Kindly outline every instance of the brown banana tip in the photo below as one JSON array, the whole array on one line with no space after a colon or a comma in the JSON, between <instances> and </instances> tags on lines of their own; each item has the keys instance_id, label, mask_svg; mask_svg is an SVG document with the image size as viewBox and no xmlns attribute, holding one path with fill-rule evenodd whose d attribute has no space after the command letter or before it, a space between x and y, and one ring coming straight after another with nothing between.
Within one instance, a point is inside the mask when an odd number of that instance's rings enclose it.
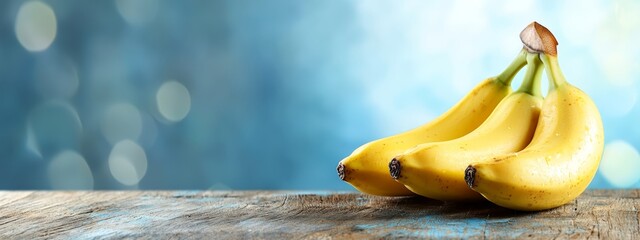
<instances>
[{"instance_id":1,"label":"brown banana tip","mask_svg":"<svg viewBox=\"0 0 640 240\"><path fill-rule=\"evenodd\" d=\"M389 164L389 168L391 177L394 179L398 179L400 177L401 171L401 167L402 169L400 162L395 158L393 158Z\"/></svg>"},{"instance_id":2,"label":"brown banana tip","mask_svg":"<svg viewBox=\"0 0 640 240\"><path fill-rule=\"evenodd\" d=\"M338 175L341 180L345 181L346 177L346 172L344 164L340 162L337 167L336 170L337 168Z\"/></svg>"},{"instance_id":3,"label":"brown banana tip","mask_svg":"<svg viewBox=\"0 0 640 240\"><path fill-rule=\"evenodd\" d=\"M525 28L520 34L520 38L523 43L526 50L531 53L543 53L554 56L557 56L557 47L558 43L557 40L551 32L545 27L534 21Z\"/></svg>"},{"instance_id":4,"label":"brown banana tip","mask_svg":"<svg viewBox=\"0 0 640 240\"><path fill-rule=\"evenodd\" d=\"M469 187L469 188L473 188L474 186L475 177L476 169L470 165L465 169L465 181Z\"/></svg>"}]
</instances>

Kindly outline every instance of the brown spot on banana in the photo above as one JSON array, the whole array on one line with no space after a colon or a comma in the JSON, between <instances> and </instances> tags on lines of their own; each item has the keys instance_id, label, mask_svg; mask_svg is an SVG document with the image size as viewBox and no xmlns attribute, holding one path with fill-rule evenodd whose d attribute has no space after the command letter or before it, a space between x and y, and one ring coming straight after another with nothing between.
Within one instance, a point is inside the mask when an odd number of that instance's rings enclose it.
<instances>
[{"instance_id":1,"label":"brown spot on banana","mask_svg":"<svg viewBox=\"0 0 640 240\"><path fill-rule=\"evenodd\" d=\"M340 162L337 167L336 170L337 168L338 175L341 180L345 181L347 172L346 168L343 163Z\"/></svg>"},{"instance_id":2,"label":"brown spot on banana","mask_svg":"<svg viewBox=\"0 0 640 240\"><path fill-rule=\"evenodd\" d=\"M476 169L470 165L465 169L465 181L469 187L473 189L474 186Z\"/></svg>"},{"instance_id":3,"label":"brown spot on banana","mask_svg":"<svg viewBox=\"0 0 640 240\"><path fill-rule=\"evenodd\" d=\"M391 177L394 179L396 179L400 178L401 170L402 167L401 166L400 162L395 158L393 158L389 164L389 168Z\"/></svg>"}]
</instances>

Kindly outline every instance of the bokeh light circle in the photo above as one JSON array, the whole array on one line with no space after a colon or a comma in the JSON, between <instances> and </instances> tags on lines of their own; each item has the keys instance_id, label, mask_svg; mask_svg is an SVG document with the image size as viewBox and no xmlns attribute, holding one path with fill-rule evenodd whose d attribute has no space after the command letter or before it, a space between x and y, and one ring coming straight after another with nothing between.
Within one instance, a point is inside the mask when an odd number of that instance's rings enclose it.
<instances>
[{"instance_id":1,"label":"bokeh light circle","mask_svg":"<svg viewBox=\"0 0 640 240\"><path fill-rule=\"evenodd\" d=\"M111 152L108 160L110 172L115 179L122 184L130 186L138 184L141 179L145 176L147 169L147 158L144 149L135 142L130 140L124 140L116 143Z\"/></svg>"},{"instance_id":2,"label":"bokeh light circle","mask_svg":"<svg viewBox=\"0 0 640 240\"><path fill-rule=\"evenodd\" d=\"M104 113L101 124L101 130L106 139L112 144L125 139L136 140L139 138L142 130L142 118L138 109L134 106L128 103L119 103L108 106Z\"/></svg>"},{"instance_id":3,"label":"bokeh light circle","mask_svg":"<svg viewBox=\"0 0 640 240\"><path fill-rule=\"evenodd\" d=\"M157 92L156 97L157 106L160 113L164 118L170 121L175 122L180 121L186 117L190 110L191 106L191 98L190 94L188 90L185 86L180 83L176 81L168 81L161 85Z\"/></svg>"},{"instance_id":4,"label":"bokeh light circle","mask_svg":"<svg viewBox=\"0 0 640 240\"><path fill-rule=\"evenodd\" d=\"M53 157L48 168L48 174L51 185L53 189L82 190L89 190L93 189L94 181L92 173L89 166L83 157L75 151L69 150L65 150Z\"/></svg>"},{"instance_id":5,"label":"bokeh light circle","mask_svg":"<svg viewBox=\"0 0 640 240\"><path fill-rule=\"evenodd\" d=\"M57 31L57 23L55 14L51 7L45 3L38 1L26 1L21 6L16 17L15 28L15 32L18 40L23 47L29 51L37 52L47 49L55 39Z\"/></svg>"},{"instance_id":6,"label":"bokeh light circle","mask_svg":"<svg viewBox=\"0 0 640 240\"><path fill-rule=\"evenodd\" d=\"M635 147L625 141L617 140L606 145L604 151L599 170L605 179L615 187L624 188L632 186L640 180L640 174L637 173L637 169L640 169L640 155Z\"/></svg>"}]
</instances>

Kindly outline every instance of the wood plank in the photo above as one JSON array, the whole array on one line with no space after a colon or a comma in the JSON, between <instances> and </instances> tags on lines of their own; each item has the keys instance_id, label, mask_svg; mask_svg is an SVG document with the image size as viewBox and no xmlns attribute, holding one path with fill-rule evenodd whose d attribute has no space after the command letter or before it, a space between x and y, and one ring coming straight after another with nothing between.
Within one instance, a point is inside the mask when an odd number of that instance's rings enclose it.
<instances>
[{"instance_id":1,"label":"wood plank","mask_svg":"<svg viewBox=\"0 0 640 240\"><path fill-rule=\"evenodd\" d=\"M573 202L553 210L531 213L514 211L498 207L486 202L476 203L445 203L418 197L393 198L369 196L356 193L313 192L209 191L128 191L58 192L44 191L16 192L10 191L0 192L0 238L18 238L22 239L43 238L223 238L239 239L250 238L275 239L288 238L303 239L332 238L438 238L444 237L477 239L526 238L540 239L563 238L578 239L591 238L614 239L633 239L640 235L640 190L590 190Z\"/></svg>"}]
</instances>

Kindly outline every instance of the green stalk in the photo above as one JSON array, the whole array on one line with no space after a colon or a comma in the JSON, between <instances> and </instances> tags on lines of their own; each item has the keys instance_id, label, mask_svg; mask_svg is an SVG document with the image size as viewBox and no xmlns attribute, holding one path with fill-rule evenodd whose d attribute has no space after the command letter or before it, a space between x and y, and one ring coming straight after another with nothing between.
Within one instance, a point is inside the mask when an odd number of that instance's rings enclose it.
<instances>
[{"instance_id":1,"label":"green stalk","mask_svg":"<svg viewBox=\"0 0 640 240\"><path fill-rule=\"evenodd\" d=\"M540 58L544 64L546 73L547 73L547 77L549 81L549 91L551 91L567 83L567 82L561 70L556 56L552 56L547 54L541 53Z\"/></svg>"},{"instance_id":2,"label":"green stalk","mask_svg":"<svg viewBox=\"0 0 640 240\"><path fill-rule=\"evenodd\" d=\"M527 71L525 75L522 83L520 87L516 92L520 92L527 93L534 96L542 96L541 91L541 85L540 81L542 76L542 70L544 69L543 64L539 56L542 54L534 53L528 53L526 58L527 62Z\"/></svg>"},{"instance_id":3,"label":"green stalk","mask_svg":"<svg viewBox=\"0 0 640 240\"><path fill-rule=\"evenodd\" d=\"M527 63L526 56L527 58L527 52L524 48L506 69L496 77L496 80L502 83L506 86L510 86L512 81L515 76Z\"/></svg>"}]
</instances>

